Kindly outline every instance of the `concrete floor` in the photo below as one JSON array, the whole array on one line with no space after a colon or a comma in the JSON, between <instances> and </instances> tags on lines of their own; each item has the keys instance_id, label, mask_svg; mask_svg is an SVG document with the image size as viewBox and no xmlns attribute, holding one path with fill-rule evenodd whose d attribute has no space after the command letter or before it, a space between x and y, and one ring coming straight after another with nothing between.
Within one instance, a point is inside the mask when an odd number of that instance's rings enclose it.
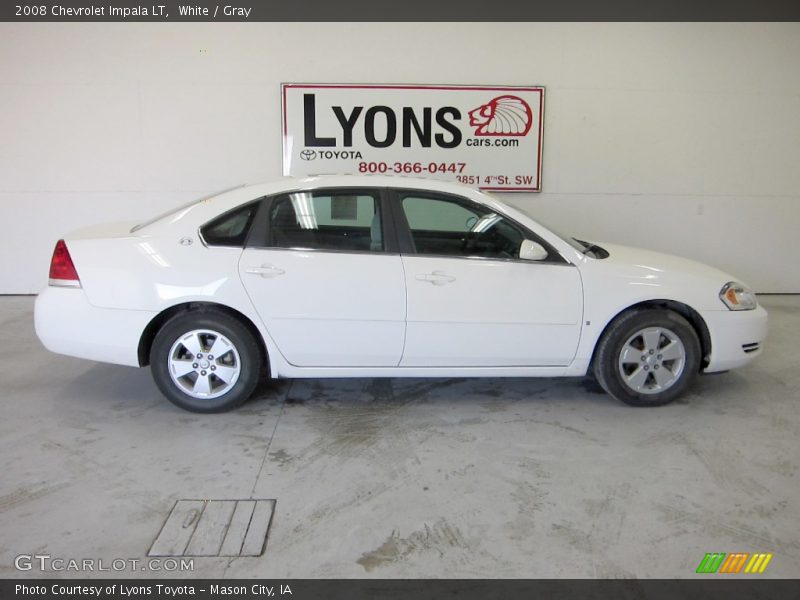
<instances>
[{"instance_id":1,"label":"concrete floor","mask_svg":"<svg viewBox=\"0 0 800 600\"><path fill-rule=\"evenodd\" d=\"M796 577L800 571L800 487L797 476L800 459L800 376L796 351L800 322L800 296L769 296L761 299L772 315L766 352L750 367L729 374L702 377L687 397L660 410L625 407L579 380L532 379L484 380L304 380L265 385L256 399L232 414L198 416L176 409L158 394L148 371L80 361L47 353L33 335L31 297L0 297L3 414L0 420L0 577L41 576L39 571L17 572L12 563L18 554L45 554L64 558L143 559L175 501L181 498L275 498L277 503L265 555L258 558L194 558L194 572L167 576L294 578L311 577L691 577L706 552L774 552L765 577ZM122 572L115 576L160 576L152 572Z\"/></svg>"}]
</instances>

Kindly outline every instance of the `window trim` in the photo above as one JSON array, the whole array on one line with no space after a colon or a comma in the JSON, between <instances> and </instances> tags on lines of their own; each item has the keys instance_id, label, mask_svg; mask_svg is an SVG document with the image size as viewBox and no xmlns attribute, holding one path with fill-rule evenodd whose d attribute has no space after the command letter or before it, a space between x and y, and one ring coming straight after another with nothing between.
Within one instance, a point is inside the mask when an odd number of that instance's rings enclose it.
<instances>
[{"instance_id":1,"label":"window trim","mask_svg":"<svg viewBox=\"0 0 800 600\"><path fill-rule=\"evenodd\" d=\"M197 230L198 237L203 245L207 248L243 248L247 247L248 241L256 225L261 208L260 202L263 198L256 198L238 205L216 216L199 226ZM249 224L242 244L224 244L208 243L202 231L212 224L225 218L238 211L242 210L252 205L257 205L255 213L251 219Z\"/></svg>"},{"instance_id":2,"label":"window trim","mask_svg":"<svg viewBox=\"0 0 800 600\"><path fill-rule=\"evenodd\" d=\"M330 187L305 189L301 188L282 192L263 198L258 212L251 226L251 231L245 247L269 250L280 250L329 253L375 255L399 254L395 230L391 221L390 210L387 188L381 187L363 187ZM383 249L379 251L304 247L285 247L273 245L272 225L270 215L274 202L279 199L298 193L306 193L314 195L366 195L375 197L379 211L383 237Z\"/></svg>"},{"instance_id":3,"label":"window trim","mask_svg":"<svg viewBox=\"0 0 800 600\"><path fill-rule=\"evenodd\" d=\"M400 188L393 188L390 192L392 214L397 236L399 250L402 255L422 257L511 262L535 265L540 264L573 266L559 251L529 228L503 212L494 209L466 197L449 193L422 189ZM490 257L477 255L458 256L458 255L420 253L416 251L411 230L402 205L404 199L412 196L437 200L456 202L460 204L473 205L494 211L503 218L520 229L527 239L541 244L548 251L548 257L540 261L534 261L517 258Z\"/></svg>"}]
</instances>

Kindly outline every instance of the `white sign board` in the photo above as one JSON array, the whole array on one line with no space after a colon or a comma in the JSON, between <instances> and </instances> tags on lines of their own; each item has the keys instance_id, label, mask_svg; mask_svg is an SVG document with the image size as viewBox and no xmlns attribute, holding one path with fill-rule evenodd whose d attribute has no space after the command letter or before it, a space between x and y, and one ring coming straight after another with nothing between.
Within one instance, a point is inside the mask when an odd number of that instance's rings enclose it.
<instances>
[{"instance_id":1,"label":"white sign board","mask_svg":"<svg viewBox=\"0 0 800 600\"><path fill-rule=\"evenodd\" d=\"M295 176L330 174L375 174L402 175L454 180L487 190L536 192L541 190L541 164L544 92L542 87L413 85L287 84L282 85L283 174Z\"/></svg>"}]
</instances>

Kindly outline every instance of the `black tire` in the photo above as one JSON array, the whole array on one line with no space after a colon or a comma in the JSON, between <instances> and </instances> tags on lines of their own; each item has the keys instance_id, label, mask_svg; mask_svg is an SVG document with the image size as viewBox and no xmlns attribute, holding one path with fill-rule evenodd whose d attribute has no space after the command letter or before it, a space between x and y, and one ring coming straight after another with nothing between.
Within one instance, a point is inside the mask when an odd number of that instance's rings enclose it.
<instances>
[{"instance_id":1,"label":"black tire","mask_svg":"<svg viewBox=\"0 0 800 600\"><path fill-rule=\"evenodd\" d=\"M682 316L670 310L662 309L633 309L622 314L610 324L597 345L593 361L593 372L598 382L607 393L626 404L639 407L661 406L670 403L684 392L691 384L699 372L701 357L701 348L698 336L691 324ZM678 339L682 345L683 355L681 367L681 359L661 360L657 350L645 345L644 336L632 337L651 328L658 328L665 332L660 338L656 332L649 340L660 339L655 348L667 348L667 344L671 342L670 335ZM662 387L656 379L657 374L666 380L671 378L671 382ZM633 362L636 351L641 352L635 360L642 360L641 366ZM642 382L638 391L634 387L634 382ZM631 384L626 383L624 375L631 379ZM623 361L623 351L628 349Z\"/></svg>"},{"instance_id":2,"label":"black tire","mask_svg":"<svg viewBox=\"0 0 800 600\"><path fill-rule=\"evenodd\" d=\"M200 413L212 413L229 411L243 404L253 393L261 377L265 361L262 351L253 334L237 319L221 311L212 309L198 309L176 315L164 324L155 336L150 353L151 372L158 388L172 403L188 411ZM206 351L218 338L233 350L226 350L224 356L212 357L199 353L200 359L193 358L187 347L180 342L182 338L203 344ZM171 369L178 357L198 367L184 376L174 378ZM202 376L209 384L208 397L195 397L189 388ZM227 383L216 375L224 370L235 373L238 366L238 374ZM195 331L200 332L193 337L188 334ZM208 365L207 370L200 371L203 365Z\"/></svg>"}]
</instances>

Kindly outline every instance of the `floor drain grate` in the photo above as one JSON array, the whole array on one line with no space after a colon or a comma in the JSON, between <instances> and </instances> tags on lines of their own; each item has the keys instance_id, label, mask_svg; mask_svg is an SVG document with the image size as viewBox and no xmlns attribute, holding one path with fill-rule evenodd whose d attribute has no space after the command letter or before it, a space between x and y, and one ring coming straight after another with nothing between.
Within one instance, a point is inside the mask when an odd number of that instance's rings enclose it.
<instances>
[{"instance_id":1,"label":"floor drain grate","mask_svg":"<svg viewBox=\"0 0 800 600\"><path fill-rule=\"evenodd\" d=\"M260 556L264 552L269 528L276 503L273 499L259 500L178 500L175 504L149 551L147 556L218 556L222 557L247 556Z\"/></svg>"}]
</instances>

